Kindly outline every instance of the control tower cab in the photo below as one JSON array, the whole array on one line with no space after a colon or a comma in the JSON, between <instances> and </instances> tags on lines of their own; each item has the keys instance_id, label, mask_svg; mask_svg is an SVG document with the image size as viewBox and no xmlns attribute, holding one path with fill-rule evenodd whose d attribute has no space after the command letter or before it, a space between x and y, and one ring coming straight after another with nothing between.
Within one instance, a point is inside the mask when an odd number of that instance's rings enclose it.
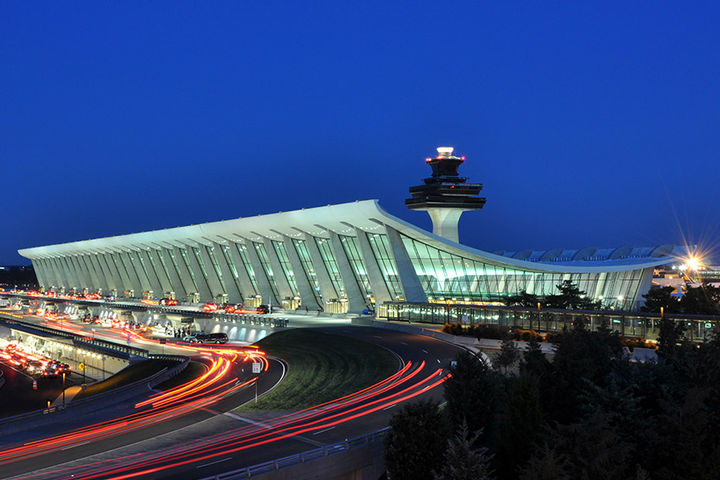
<instances>
[{"instance_id":1,"label":"control tower cab","mask_svg":"<svg viewBox=\"0 0 720 480\"><path fill-rule=\"evenodd\" d=\"M412 210L427 211L432 219L434 234L458 243L458 224L461 214L466 211L482 209L486 201L485 198L476 196L482 189L482 184L474 183L467 183L467 178L458 176L458 168L465 160L464 156L459 157L453 155L454 147L437 147L437 157L425 159L426 163L432 168L432 176L424 179L424 185L410 187L409 191L412 197L405 200L406 206Z\"/></svg>"}]
</instances>

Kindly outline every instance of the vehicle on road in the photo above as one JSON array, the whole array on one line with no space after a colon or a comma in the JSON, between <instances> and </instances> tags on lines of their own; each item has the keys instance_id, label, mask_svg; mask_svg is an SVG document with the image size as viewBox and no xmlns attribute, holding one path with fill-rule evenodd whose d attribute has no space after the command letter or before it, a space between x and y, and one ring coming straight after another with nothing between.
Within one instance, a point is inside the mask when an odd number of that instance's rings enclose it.
<instances>
[{"instance_id":1,"label":"vehicle on road","mask_svg":"<svg viewBox=\"0 0 720 480\"><path fill-rule=\"evenodd\" d=\"M239 304L228 304L224 306L224 309L226 313L240 313L243 309L243 305Z\"/></svg>"},{"instance_id":2,"label":"vehicle on road","mask_svg":"<svg viewBox=\"0 0 720 480\"><path fill-rule=\"evenodd\" d=\"M218 310L219 306L217 303L209 302L202 307L204 312L214 312Z\"/></svg>"},{"instance_id":3,"label":"vehicle on road","mask_svg":"<svg viewBox=\"0 0 720 480\"><path fill-rule=\"evenodd\" d=\"M265 314L269 313L269 308L267 305L261 304L261 305L257 307L256 311L259 313Z\"/></svg>"},{"instance_id":4,"label":"vehicle on road","mask_svg":"<svg viewBox=\"0 0 720 480\"><path fill-rule=\"evenodd\" d=\"M193 333L195 334L186 335L182 340L189 343L207 343L224 344L228 342L228 338L227 334L223 333L212 333L208 334L198 333Z\"/></svg>"},{"instance_id":5,"label":"vehicle on road","mask_svg":"<svg viewBox=\"0 0 720 480\"><path fill-rule=\"evenodd\" d=\"M179 304L178 300L169 298L161 298L159 302L160 305L169 306L176 306Z\"/></svg>"}]
</instances>

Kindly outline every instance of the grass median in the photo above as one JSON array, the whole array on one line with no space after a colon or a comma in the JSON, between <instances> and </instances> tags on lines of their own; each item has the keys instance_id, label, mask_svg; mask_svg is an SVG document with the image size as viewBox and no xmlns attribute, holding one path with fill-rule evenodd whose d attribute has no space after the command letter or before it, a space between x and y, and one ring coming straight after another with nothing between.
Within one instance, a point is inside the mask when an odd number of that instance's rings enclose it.
<instances>
[{"instance_id":1,"label":"grass median","mask_svg":"<svg viewBox=\"0 0 720 480\"><path fill-rule=\"evenodd\" d=\"M293 410L302 409L346 395L371 385L396 372L399 366L397 358L389 351L376 345L346 336L330 334L313 329L293 329L275 333L257 343L268 355L282 359L290 366L283 381L273 390L259 399L257 404L251 403L242 409L281 410Z\"/></svg>"}]
</instances>

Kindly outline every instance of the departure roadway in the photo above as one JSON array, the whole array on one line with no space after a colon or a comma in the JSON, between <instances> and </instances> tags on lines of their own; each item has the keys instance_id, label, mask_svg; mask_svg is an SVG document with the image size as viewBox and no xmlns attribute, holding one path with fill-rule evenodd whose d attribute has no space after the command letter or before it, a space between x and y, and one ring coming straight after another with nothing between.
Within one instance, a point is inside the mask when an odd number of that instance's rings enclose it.
<instances>
[{"instance_id":1,"label":"departure roadway","mask_svg":"<svg viewBox=\"0 0 720 480\"><path fill-rule=\"evenodd\" d=\"M175 478L201 478L282 457L378 430L388 425L390 417L400 403L419 398L440 398L449 363L459 353L459 348L435 339L367 327L341 326L321 328L328 333L346 335L391 349L398 357L398 371L375 384L337 399L301 411L279 412L263 419L235 408L254 400L256 380L259 394L269 391L281 380L288 366L278 359L268 358L256 348L233 345L213 346L162 345L166 349L201 358L210 366L202 377L164 392L155 392L146 400L137 402L132 410L112 420L101 421L31 442L6 444L0 453L0 471L4 478L30 479ZM156 341L131 334L131 342L146 348ZM250 364L261 362L263 371L259 376L251 374ZM82 325L64 322L63 328L84 330Z\"/></svg>"}]
</instances>

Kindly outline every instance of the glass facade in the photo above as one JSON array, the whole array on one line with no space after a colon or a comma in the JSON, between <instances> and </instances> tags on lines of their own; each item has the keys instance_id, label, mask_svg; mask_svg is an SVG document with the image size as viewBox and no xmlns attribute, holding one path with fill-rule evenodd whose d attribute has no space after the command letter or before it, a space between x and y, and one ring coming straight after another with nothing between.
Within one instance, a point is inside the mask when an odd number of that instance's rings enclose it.
<instances>
[{"instance_id":1,"label":"glass facade","mask_svg":"<svg viewBox=\"0 0 720 480\"><path fill-rule=\"evenodd\" d=\"M317 277L305 240L297 239L292 239L292 243L297 253L304 271L305 275L313 289L316 298L319 304L323 305L322 297Z\"/></svg>"},{"instance_id":2,"label":"glass facade","mask_svg":"<svg viewBox=\"0 0 720 480\"><path fill-rule=\"evenodd\" d=\"M220 283L223 290L223 293L227 294L228 291L218 261L215 255L214 248L213 246L205 246L205 248L211 261L214 270Z\"/></svg>"},{"instance_id":3,"label":"glass facade","mask_svg":"<svg viewBox=\"0 0 720 480\"><path fill-rule=\"evenodd\" d=\"M286 279L294 296L299 297L300 295L294 275L294 272L291 267L288 255L283 242L273 240L272 244L277 256Z\"/></svg>"},{"instance_id":4,"label":"glass facade","mask_svg":"<svg viewBox=\"0 0 720 480\"><path fill-rule=\"evenodd\" d=\"M230 247L226 245L221 245L221 251L233 277L232 281L234 281L238 290L243 298L248 294L242 290L239 279L239 276L237 268L232 260L230 251Z\"/></svg>"},{"instance_id":5,"label":"glass facade","mask_svg":"<svg viewBox=\"0 0 720 480\"><path fill-rule=\"evenodd\" d=\"M274 294L276 298L281 299L280 295L279 295L274 277L274 273L270 264L264 244L253 242L254 247L256 250L262 266L265 271L269 281L271 287Z\"/></svg>"},{"instance_id":6,"label":"glass facade","mask_svg":"<svg viewBox=\"0 0 720 480\"><path fill-rule=\"evenodd\" d=\"M239 253L241 259L255 291L259 292L257 281L254 270L248 256L247 250L247 246L244 244L236 243L235 245Z\"/></svg>"},{"instance_id":7,"label":"glass facade","mask_svg":"<svg viewBox=\"0 0 720 480\"><path fill-rule=\"evenodd\" d=\"M341 298L347 298L343 281L339 271L336 259L331 247L329 239L319 238L316 237L315 240L325 267L327 270L331 281L335 290Z\"/></svg>"},{"instance_id":8,"label":"glass facade","mask_svg":"<svg viewBox=\"0 0 720 480\"><path fill-rule=\"evenodd\" d=\"M372 298L373 292L357 243L357 238L343 235L339 237L346 255L349 261L356 279L365 297L374 302Z\"/></svg>"},{"instance_id":9,"label":"glass facade","mask_svg":"<svg viewBox=\"0 0 720 480\"><path fill-rule=\"evenodd\" d=\"M535 272L490 264L459 256L439 249L409 237L400 235L425 292L431 301L503 301L509 296L518 294L523 291L540 296L544 296L558 293L556 286L564 280L570 280L578 285L590 298L602 301L603 306L615 308L629 308L633 306L629 304L635 297L641 281L642 270L633 270L621 272L581 273L563 273Z\"/></svg>"},{"instance_id":10,"label":"glass facade","mask_svg":"<svg viewBox=\"0 0 720 480\"><path fill-rule=\"evenodd\" d=\"M402 287L393 255L386 235L382 234L376 234L368 233L367 236L375 257L377 260L385 282L391 295L394 300L400 300L404 299Z\"/></svg>"},{"instance_id":11,"label":"glass facade","mask_svg":"<svg viewBox=\"0 0 720 480\"><path fill-rule=\"evenodd\" d=\"M199 292L198 285L193 270L190 265L186 250L181 247L177 247L181 254L181 259L185 267L189 274L193 289L193 292ZM171 256L174 262L177 266L176 256L171 251Z\"/></svg>"}]
</instances>

